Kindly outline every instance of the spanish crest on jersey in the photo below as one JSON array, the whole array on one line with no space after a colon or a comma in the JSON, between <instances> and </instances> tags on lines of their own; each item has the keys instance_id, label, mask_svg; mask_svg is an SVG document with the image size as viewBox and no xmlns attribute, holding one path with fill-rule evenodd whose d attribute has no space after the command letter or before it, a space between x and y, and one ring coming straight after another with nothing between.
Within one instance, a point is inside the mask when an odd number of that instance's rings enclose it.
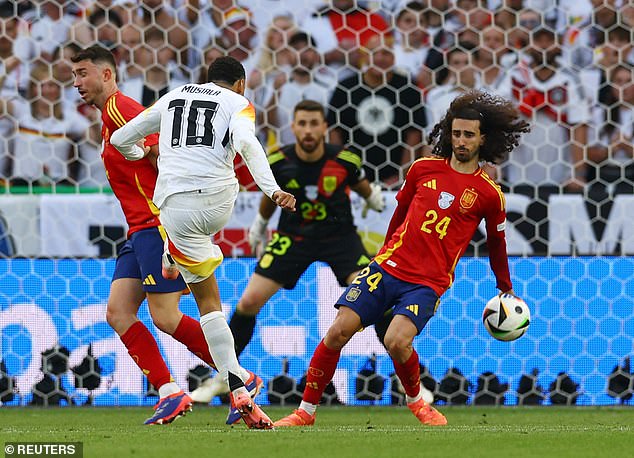
<instances>
[{"instance_id":1,"label":"spanish crest on jersey","mask_svg":"<svg viewBox=\"0 0 634 458\"><path fill-rule=\"evenodd\" d=\"M465 189L460 199L460 205L461 207L466 209L471 208L474 204L478 196L478 194L475 190L471 189Z\"/></svg>"},{"instance_id":2,"label":"spanish crest on jersey","mask_svg":"<svg viewBox=\"0 0 634 458\"><path fill-rule=\"evenodd\" d=\"M336 190L337 186L337 177L335 176L324 176L323 179L323 188L326 193L331 194Z\"/></svg>"},{"instance_id":3,"label":"spanish crest on jersey","mask_svg":"<svg viewBox=\"0 0 634 458\"><path fill-rule=\"evenodd\" d=\"M439 196L438 200L438 204L441 209L445 210L449 208L455 200L455 196L450 193L443 191L442 191Z\"/></svg>"}]
</instances>

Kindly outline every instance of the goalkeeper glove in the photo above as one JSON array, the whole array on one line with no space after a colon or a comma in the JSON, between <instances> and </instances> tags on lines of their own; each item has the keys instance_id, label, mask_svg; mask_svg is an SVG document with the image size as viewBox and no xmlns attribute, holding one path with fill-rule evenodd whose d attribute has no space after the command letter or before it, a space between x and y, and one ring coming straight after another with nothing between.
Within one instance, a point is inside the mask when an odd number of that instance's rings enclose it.
<instances>
[{"instance_id":1,"label":"goalkeeper glove","mask_svg":"<svg viewBox=\"0 0 634 458\"><path fill-rule=\"evenodd\" d=\"M268 219L263 218L259 212L258 212L254 221L249 229L248 234L248 243L251 248L252 254L256 256L258 255L257 251L260 244L266 244L267 240L267 231Z\"/></svg>"},{"instance_id":2,"label":"goalkeeper glove","mask_svg":"<svg viewBox=\"0 0 634 458\"><path fill-rule=\"evenodd\" d=\"M382 193L381 186L375 182L370 184L371 191L370 195L365 199L366 201L362 211L362 217L365 218L369 209L371 209L377 212L382 212L385 208L386 204L385 202L385 198Z\"/></svg>"}]
</instances>

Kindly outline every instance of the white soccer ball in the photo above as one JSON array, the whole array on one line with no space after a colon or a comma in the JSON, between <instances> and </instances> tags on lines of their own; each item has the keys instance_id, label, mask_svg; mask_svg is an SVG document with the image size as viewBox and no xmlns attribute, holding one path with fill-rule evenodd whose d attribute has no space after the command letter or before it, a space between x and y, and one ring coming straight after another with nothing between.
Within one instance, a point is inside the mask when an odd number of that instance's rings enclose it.
<instances>
[{"instance_id":1,"label":"white soccer ball","mask_svg":"<svg viewBox=\"0 0 634 458\"><path fill-rule=\"evenodd\" d=\"M530 310L527 304L520 298L510 294L497 295L488 301L484 309L483 316L483 322L485 327L491 336L498 340L505 341L510 341L515 340L522 336L528 329L530 322Z\"/></svg>"}]
</instances>

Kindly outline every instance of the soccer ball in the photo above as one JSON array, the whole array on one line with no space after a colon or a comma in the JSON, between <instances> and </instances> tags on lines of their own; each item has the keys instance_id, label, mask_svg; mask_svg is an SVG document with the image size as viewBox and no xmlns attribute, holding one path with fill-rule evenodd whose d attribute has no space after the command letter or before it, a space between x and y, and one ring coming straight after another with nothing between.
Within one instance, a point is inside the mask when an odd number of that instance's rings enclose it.
<instances>
[{"instance_id":1,"label":"soccer ball","mask_svg":"<svg viewBox=\"0 0 634 458\"><path fill-rule=\"evenodd\" d=\"M484 309L483 316L483 322L485 327L491 336L498 340L505 341L510 341L515 340L522 336L528 329L530 321L530 310L527 304L520 298L510 294L502 294L494 297L488 301Z\"/></svg>"}]
</instances>

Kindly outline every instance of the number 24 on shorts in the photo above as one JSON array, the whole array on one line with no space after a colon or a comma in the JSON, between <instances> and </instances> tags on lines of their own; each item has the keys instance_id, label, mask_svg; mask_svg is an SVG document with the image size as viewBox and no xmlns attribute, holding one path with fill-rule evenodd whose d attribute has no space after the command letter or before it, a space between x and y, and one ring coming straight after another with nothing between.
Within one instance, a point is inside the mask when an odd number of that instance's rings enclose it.
<instances>
[{"instance_id":1,"label":"number 24 on shorts","mask_svg":"<svg viewBox=\"0 0 634 458\"><path fill-rule=\"evenodd\" d=\"M352 282L351 284L355 284L357 285L361 284L363 279L365 278L365 282L367 283L369 292L372 292L377 289L381 280L383 276L381 272L376 272L369 276L370 271L370 267L364 267L359 273Z\"/></svg>"}]
</instances>

